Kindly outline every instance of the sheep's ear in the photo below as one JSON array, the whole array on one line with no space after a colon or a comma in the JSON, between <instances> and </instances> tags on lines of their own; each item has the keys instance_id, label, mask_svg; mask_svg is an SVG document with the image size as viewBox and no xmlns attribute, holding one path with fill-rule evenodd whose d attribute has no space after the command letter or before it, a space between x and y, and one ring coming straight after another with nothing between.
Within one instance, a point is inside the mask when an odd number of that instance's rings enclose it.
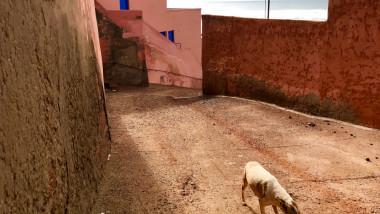
<instances>
[{"instance_id":1,"label":"sheep's ear","mask_svg":"<svg viewBox=\"0 0 380 214\"><path fill-rule=\"evenodd\" d=\"M285 210L287 210L287 207L285 201L277 197L277 199L276 197L277 201L279 201L281 207Z\"/></svg>"},{"instance_id":2,"label":"sheep's ear","mask_svg":"<svg viewBox=\"0 0 380 214\"><path fill-rule=\"evenodd\" d=\"M293 200L292 202L293 206L297 208L298 211L298 206L296 202Z\"/></svg>"},{"instance_id":3,"label":"sheep's ear","mask_svg":"<svg viewBox=\"0 0 380 214\"><path fill-rule=\"evenodd\" d=\"M289 194L293 200L293 201L298 199L298 196L293 193L289 193Z\"/></svg>"},{"instance_id":4,"label":"sheep's ear","mask_svg":"<svg viewBox=\"0 0 380 214\"><path fill-rule=\"evenodd\" d=\"M293 200L294 198L295 200L295 195L293 193L289 193L289 194Z\"/></svg>"}]
</instances>

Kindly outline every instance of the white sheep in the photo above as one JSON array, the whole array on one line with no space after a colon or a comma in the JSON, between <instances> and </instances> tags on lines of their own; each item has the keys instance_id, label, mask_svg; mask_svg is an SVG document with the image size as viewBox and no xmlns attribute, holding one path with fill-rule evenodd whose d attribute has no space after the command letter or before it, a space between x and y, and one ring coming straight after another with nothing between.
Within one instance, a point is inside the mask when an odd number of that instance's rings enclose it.
<instances>
[{"instance_id":1,"label":"white sheep","mask_svg":"<svg viewBox=\"0 0 380 214\"><path fill-rule=\"evenodd\" d=\"M245 167L244 172L243 178L242 193L242 202L245 207L247 205L245 201L244 192L248 184L259 199L261 214L265 214L265 206L272 205L275 213L278 214L277 206L286 214L299 214L298 206L292 198L286 191L279 183L276 178L272 175L266 170L257 162L248 162Z\"/></svg>"}]
</instances>

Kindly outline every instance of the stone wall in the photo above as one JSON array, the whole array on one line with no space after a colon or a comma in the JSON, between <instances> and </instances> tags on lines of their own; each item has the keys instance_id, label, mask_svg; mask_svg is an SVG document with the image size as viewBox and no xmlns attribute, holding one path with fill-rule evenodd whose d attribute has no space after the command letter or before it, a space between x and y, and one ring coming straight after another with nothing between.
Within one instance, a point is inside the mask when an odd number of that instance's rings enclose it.
<instances>
[{"instance_id":1,"label":"stone wall","mask_svg":"<svg viewBox=\"0 0 380 214\"><path fill-rule=\"evenodd\" d=\"M0 199L0 213L90 213L97 191L109 149L108 129L105 111L101 63L98 40L94 4L92 0L78 0L50 1L44 0L24 1L2 0L0 4Z\"/></svg>"},{"instance_id":2,"label":"stone wall","mask_svg":"<svg viewBox=\"0 0 380 214\"><path fill-rule=\"evenodd\" d=\"M231 17L203 16L203 94L221 94L262 100L316 115L325 116L374 127L380 128L380 102L376 102L380 97L380 64L379 34L380 24L376 20L380 7L378 2L372 1L357 1L350 3L340 0L330 1L329 18L327 22L320 22L281 20L248 19Z\"/></svg>"},{"instance_id":3,"label":"stone wall","mask_svg":"<svg viewBox=\"0 0 380 214\"><path fill-rule=\"evenodd\" d=\"M130 38L123 38L126 36L122 36L128 31L120 27L107 17L105 9L98 3L96 3L96 12L100 42L103 60L104 78L106 83L113 87L130 85L139 86L147 86L149 85L143 42L138 37ZM134 15L128 18L141 19L142 11L136 13L138 14L132 13ZM123 14L124 16L129 14Z\"/></svg>"}]
</instances>

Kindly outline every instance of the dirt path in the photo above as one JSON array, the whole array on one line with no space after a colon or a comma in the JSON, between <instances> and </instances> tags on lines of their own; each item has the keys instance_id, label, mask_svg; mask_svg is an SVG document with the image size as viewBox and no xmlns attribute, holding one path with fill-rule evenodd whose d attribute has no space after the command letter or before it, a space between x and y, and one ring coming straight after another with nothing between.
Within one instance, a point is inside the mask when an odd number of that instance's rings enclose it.
<instances>
[{"instance_id":1,"label":"dirt path","mask_svg":"<svg viewBox=\"0 0 380 214\"><path fill-rule=\"evenodd\" d=\"M154 85L148 88L127 88L120 91L107 93L107 107L113 144L105 175L93 213L255 213L259 213L258 201L251 190L246 191L248 207L241 206L241 178L244 165L247 161L255 160L260 162L273 174L288 191L294 194L301 210L305 213L380 213L380 144L380 132L326 119L307 116L284 109L253 101L236 98L200 96L202 91ZM271 208L267 207L267 213L273 213Z\"/></svg>"}]
</instances>

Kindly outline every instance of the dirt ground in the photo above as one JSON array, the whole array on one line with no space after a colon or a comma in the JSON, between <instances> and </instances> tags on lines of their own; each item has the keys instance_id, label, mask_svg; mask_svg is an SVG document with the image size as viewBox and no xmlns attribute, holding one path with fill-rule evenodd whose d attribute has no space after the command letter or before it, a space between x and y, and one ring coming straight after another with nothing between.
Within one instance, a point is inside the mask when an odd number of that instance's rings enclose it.
<instances>
[{"instance_id":1,"label":"dirt ground","mask_svg":"<svg viewBox=\"0 0 380 214\"><path fill-rule=\"evenodd\" d=\"M241 206L241 181L243 169L246 162L254 160L259 162L276 177L287 191L293 193L302 213L380 213L380 135L380 131L357 126L329 119L309 116L260 102L238 98L215 96L202 96L201 91L174 87L153 85L148 88L127 88L114 92L107 92L107 108L113 144L105 175L93 213L237 213L260 213L257 198L250 189L246 191L248 206ZM272 207L266 207L267 213L273 213Z\"/></svg>"}]
</instances>

